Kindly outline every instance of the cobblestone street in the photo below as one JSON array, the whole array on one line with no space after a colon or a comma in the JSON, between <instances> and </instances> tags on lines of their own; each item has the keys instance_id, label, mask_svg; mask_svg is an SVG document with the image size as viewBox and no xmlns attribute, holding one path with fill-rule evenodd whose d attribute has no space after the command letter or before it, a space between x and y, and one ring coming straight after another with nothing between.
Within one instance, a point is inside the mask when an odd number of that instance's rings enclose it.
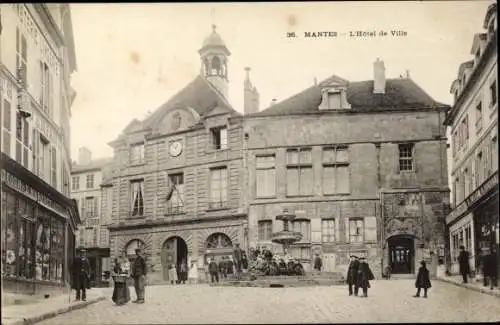
<instances>
[{"instance_id":1,"label":"cobblestone street","mask_svg":"<svg viewBox=\"0 0 500 325\"><path fill-rule=\"evenodd\" d=\"M83 309L64 314L40 323L41 325L70 324L112 324L219 323L281 323L402 322L490 322L500 320L500 300L496 297L465 289L451 284L435 281L427 299L411 297L415 293L413 280L397 280L385 281L373 281L368 298L348 297L346 286L285 288L251 288L211 287L203 285L153 286L146 289L146 303L137 305L132 303L121 307L115 306L110 299L95 304ZM131 286L131 296L135 296Z\"/></svg>"}]
</instances>

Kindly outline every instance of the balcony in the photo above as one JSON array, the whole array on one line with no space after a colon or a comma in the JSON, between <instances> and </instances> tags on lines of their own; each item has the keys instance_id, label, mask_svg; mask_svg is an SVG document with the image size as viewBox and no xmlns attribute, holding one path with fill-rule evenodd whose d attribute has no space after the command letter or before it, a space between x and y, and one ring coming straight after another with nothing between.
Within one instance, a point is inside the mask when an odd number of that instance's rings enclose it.
<instances>
[{"instance_id":1,"label":"balcony","mask_svg":"<svg viewBox=\"0 0 500 325\"><path fill-rule=\"evenodd\" d=\"M214 210L227 209L228 207L228 201L213 201L208 203L208 210Z\"/></svg>"},{"instance_id":2,"label":"balcony","mask_svg":"<svg viewBox=\"0 0 500 325\"><path fill-rule=\"evenodd\" d=\"M165 215L174 215L183 214L184 212L184 207L183 205L179 205L177 206L167 206L165 210Z\"/></svg>"}]
</instances>

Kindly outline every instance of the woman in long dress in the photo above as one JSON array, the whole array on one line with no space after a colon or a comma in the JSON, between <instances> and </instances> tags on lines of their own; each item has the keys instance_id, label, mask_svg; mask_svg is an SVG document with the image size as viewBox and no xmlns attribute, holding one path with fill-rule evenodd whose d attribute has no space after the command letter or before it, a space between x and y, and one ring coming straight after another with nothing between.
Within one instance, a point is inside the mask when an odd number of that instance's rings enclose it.
<instances>
[{"instance_id":1,"label":"woman in long dress","mask_svg":"<svg viewBox=\"0 0 500 325\"><path fill-rule=\"evenodd\" d=\"M190 269L189 267L188 278L188 282L191 284L196 284L198 279L198 271L196 263L192 262L191 265Z\"/></svg>"},{"instance_id":2,"label":"woman in long dress","mask_svg":"<svg viewBox=\"0 0 500 325\"><path fill-rule=\"evenodd\" d=\"M115 267L113 268L113 272L114 288L113 293L112 300L117 306L123 305L129 302L131 298L130 297L130 291L127 282L128 276L129 278L129 273L124 270L121 263L115 258Z\"/></svg>"}]
</instances>

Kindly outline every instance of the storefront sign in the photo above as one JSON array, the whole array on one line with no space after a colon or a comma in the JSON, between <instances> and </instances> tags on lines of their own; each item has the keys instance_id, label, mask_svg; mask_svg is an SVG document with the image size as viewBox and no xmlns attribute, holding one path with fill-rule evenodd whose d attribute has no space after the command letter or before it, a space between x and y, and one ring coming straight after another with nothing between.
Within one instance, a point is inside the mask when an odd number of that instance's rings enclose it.
<instances>
[{"instance_id":1,"label":"storefront sign","mask_svg":"<svg viewBox=\"0 0 500 325\"><path fill-rule=\"evenodd\" d=\"M14 175L10 173L5 170L1 170L1 180L11 187L24 195L29 198L37 202L39 202L61 213L65 213L65 209L57 203L52 200L45 195L35 189L29 185L20 180Z\"/></svg>"},{"instance_id":2,"label":"storefront sign","mask_svg":"<svg viewBox=\"0 0 500 325\"><path fill-rule=\"evenodd\" d=\"M463 202L460 204L453 210L451 212L446 219L447 219L446 222L449 223L458 218L467 212L468 208L468 207L465 202Z\"/></svg>"},{"instance_id":3,"label":"storefront sign","mask_svg":"<svg viewBox=\"0 0 500 325\"><path fill-rule=\"evenodd\" d=\"M469 207L482 197L490 190L493 188L498 185L498 172L497 172L492 176L484 183L470 195L464 200L468 207Z\"/></svg>"}]
</instances>

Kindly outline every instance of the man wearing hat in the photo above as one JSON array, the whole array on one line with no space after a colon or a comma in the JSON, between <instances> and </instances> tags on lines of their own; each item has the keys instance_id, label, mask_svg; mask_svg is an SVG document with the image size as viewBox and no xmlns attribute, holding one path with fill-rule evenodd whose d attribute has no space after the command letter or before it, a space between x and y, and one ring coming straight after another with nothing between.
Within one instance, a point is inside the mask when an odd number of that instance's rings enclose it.
<instances>
[{"instance_id":1,"label":"man wearing hat","mask_svg":"<svg viewBox=\"0 0 500 325\"><path fill-rule=\"evenodd\" d=\"M132 267L131 274L132 279L133 278L134 282L134 286L137 298L133 303L144 303L145 287L145 279L147 272L147 266L144 258L142 255L142 251L139 247L135 250L136 254L136 258Z\"/></svg>"},{"instance_id":2,"label":"man wearing hat","mask_svg":"<svg viewBox=\"0 0 500 325\"><path fill-rule=\"evenodd\" d=\"M73 260L72 267L72 279L73 287L76 291L76 300L80 300L86 301L86 289L90 288L90 272L91 268L90 263L86 256L86 250L81 247L78 251L78 256Z\"/></svg>"},{"instance_id":3,"label":"man wearing hat","mask_svg":"<svg viewBox=\"0 0 500 325\"><path fill-rule=\"evenodd\" d=\"M355 287L354 289L354 293L357 297L358 293L357 280L357 276L359 265L359 261L357 256L353 255L351 255L347 273L347 281L349 288L349 295L350 297L353 293L353 286Z\"/></svg>"}]
</instances>

